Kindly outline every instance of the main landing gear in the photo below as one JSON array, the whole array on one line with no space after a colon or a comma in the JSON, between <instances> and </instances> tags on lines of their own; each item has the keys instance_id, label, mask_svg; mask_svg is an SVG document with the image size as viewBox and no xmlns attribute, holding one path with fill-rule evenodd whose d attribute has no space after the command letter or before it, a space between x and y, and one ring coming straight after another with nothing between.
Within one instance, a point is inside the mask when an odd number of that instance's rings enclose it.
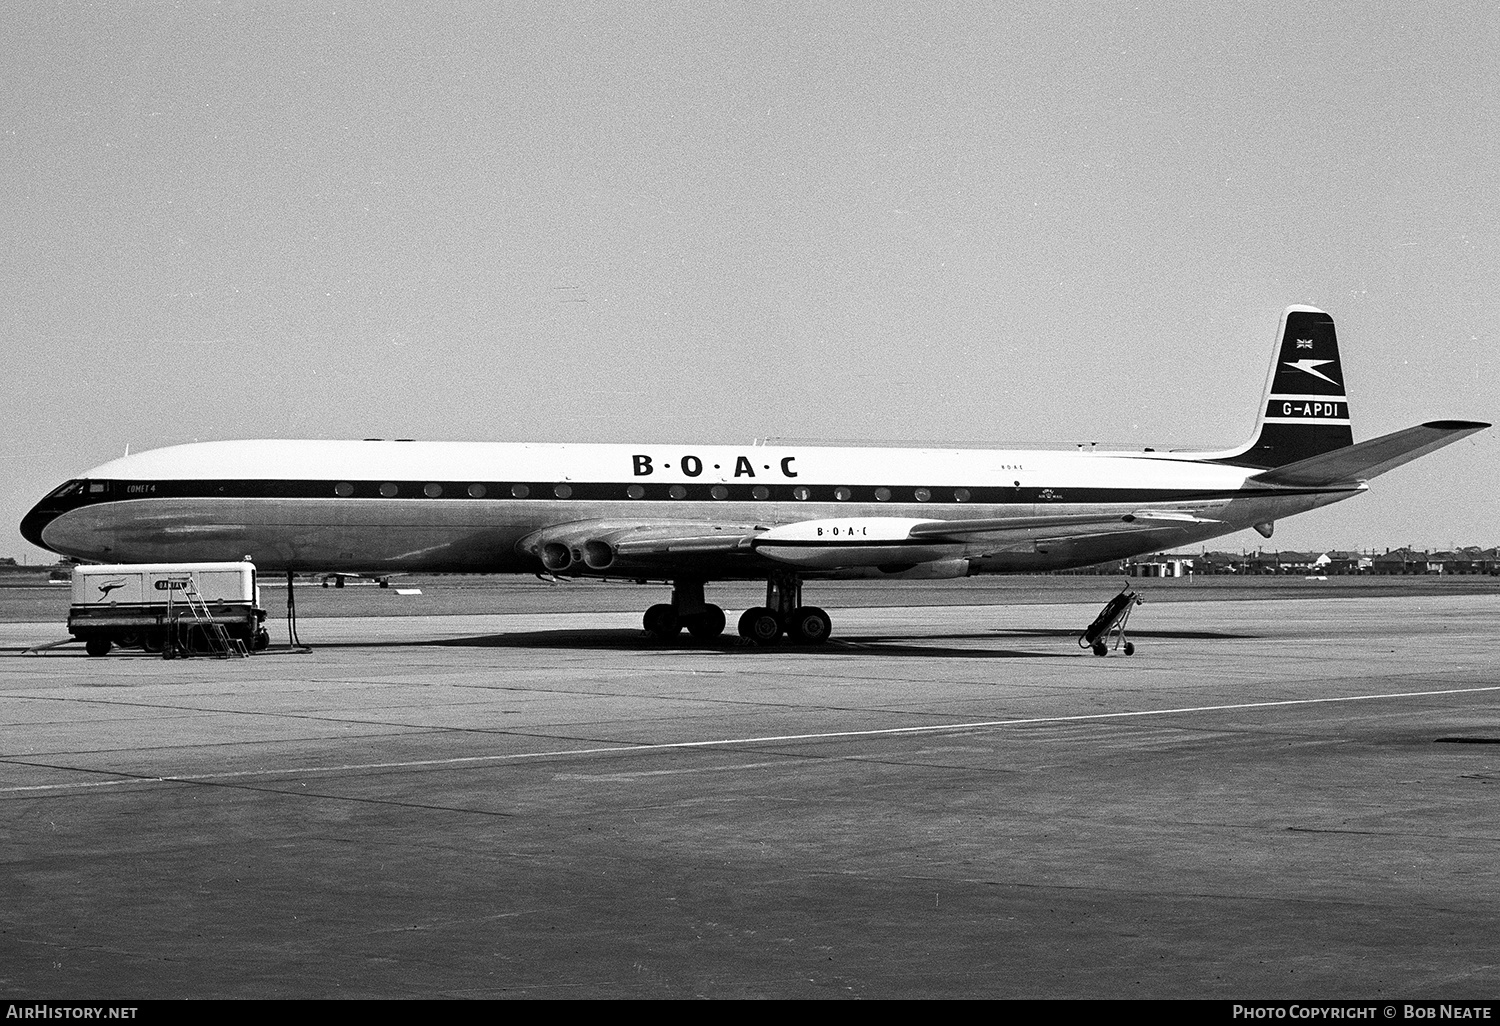
<instances>
[{"instance_id":1,"label":"main landing gear","mask_svg":"<svg viewBox=\"0 0 1500 1026\"><path fill-rule=\"evenodd\" d=\"M772 643L784 632L793 641L808 644L820 644L826 641L831 632L831 619L825 611L817 607L801 605L801 580L794 572L775 573L767 579L766 606L749 608L740 618L738 629L741 636L760 644Z\"/></svg>"},{"instance_id":2,"label":"main landing gear","mask_svg":"<svg viewBox=\"0 0 1500 1026\"><path fill-rule=\"evenodd\" d=\"M766 605L745 610L738 622L738 634L757 644L772 644L783 634L793 641L806 644L822 644L831 634L831 619L823 609L801 604L801 582L795 573L774 574L767 580ZM676 636L684 627L697 638L714 638L723 632L727 621L722 608L704 601L703 593L704 581L691 579L680 579L674 582L671 603L654 605L646 611L643 624L646 631L660 641Z\"/></svg>"},{"instance_id":3,"label":"main landing gear","mask_svg":"<svg viewBox=\"0 0 1500 1026\"><path fill-rule=\"evenodd\" d=\"M722 608L706 602L704 598L704 581L694 579L680 579L674 582L671 603L650 606L644 616L643 625L646 631L659 641L675 637L685 627L694 637L711 638L720 635L725 628L726 618Z\"/></svg>"}]
</instances>

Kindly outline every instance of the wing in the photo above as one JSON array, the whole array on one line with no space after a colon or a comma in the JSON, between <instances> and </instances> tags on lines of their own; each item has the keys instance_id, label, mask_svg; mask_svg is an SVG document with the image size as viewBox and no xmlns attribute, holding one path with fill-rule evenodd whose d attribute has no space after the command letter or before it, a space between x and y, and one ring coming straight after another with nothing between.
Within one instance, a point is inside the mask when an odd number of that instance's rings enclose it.
<instances>
[{"instance_id":1,"label":"wing","mask_svg":"<svg viewBox=\"0 0 1500 1026\"><path fill-rule=\"evenodd\" d=\"M524 537L516 547L553 573L619 575L697 572L707 577L753 576L776 564L820 571L859 567L926 563L994 551L1039 540L1079 539L1182 525L1216 523L1188 511L1142 510L1128 513L1027 516L962 520L929 520L889 517L858 517L808 520L775 526L762 524L656 520L588 520L553 526Z\"/></svg>"},{"instance_id":2,"label":"wing","mask_svg":"<svg viewBox=\"0 0 1500 1026\"><path fill-rule=\"evenodd\" d=\"M1217 523L1187 511L1142 510L1126 513L1070 514L955 520L924 520L884 517L865 517L803 521L767 530L750 539L749 545L757 555L782 563L820 571L855 567L916 564L996 552L1031 542L1073 540L1161 529L1167 526Z\"/></svg>"}]
</instances>

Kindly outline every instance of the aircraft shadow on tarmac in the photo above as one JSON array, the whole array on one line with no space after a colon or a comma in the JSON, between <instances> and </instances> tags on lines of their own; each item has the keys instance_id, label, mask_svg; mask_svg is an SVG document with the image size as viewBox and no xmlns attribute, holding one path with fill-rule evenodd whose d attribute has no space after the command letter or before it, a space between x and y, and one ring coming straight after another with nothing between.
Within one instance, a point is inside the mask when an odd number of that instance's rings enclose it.
<instances>
[{"instance_id":1,"label":"aircraft shadow on tarmac","mask_svg":"<svg viewBox=\"0 0 1500 1026\"><path fill-rule=\"evenodd\" d=\"M761 655L790 654L806 657L838 657L856 653L861 655L943 657L979 659L1048 657L1066 653L958 647L915 642L967 640L994 640L990 634L892 639L882 637L852 636L833 639L822 645L801 645L784 642L758 646L736 636L726 635L711 639L700 639L686 636L664 642L649 639L641 630L620 630L557 630L436 640L426 644L449 647L562 648L581 650L715 652L750 657Z\"/></svg>"},{"instance_id":2,"label":"aircraft shadow on tarmac","mask_svg":"<svg viewBox=\"0 0 1500 1026\"><path fill-rule=\"evenodd\" d=\"M702 640L685 634L666 643L650 639L640 629L566 629L409 641L321 641L306 639L309 648L339 649L422 647L557 649L605 651L715 652L748 656L793 653L805 656L838 656L853 653L894 657L939 657L976 659L1072 657L1088 651L1076 645L1079 629L1045 628L1014 629L998 628L985 631L908 636L856 635L835 638L822 645L810 646L784 642L761 647L729 634ZM1213 631L1145 630L1127 632L1134 639L1219 641L1257 638L1261 635ZM1000 649L968 646L978 643L1014 639L1071 639L1071 643L1039 650ZM113 655L160 658L159 654L124 649ZM285 654L289 649L283 645L272 645L265 655ZM80 649L50 654L80 657L87 655ZM30 649L4 648L0 652L21 655ZM964 647L944 643L970 643Z\"/></svg>"},{"instance_id":3,"label":"aircraft shadow on tarmac","mask_svg":"<svg viewBox=\"0 0 1500 1026\"><path fill-rule=\"evenodd\" d=\"M811 646L786 643L757 646L731 634L704 640L685 635L667 642L654 641L637 629L562 629L404 642L336 642L317 647L394 647L417 646L475 648L537 648L606 651L678 651L736 653L746 656L794 652L806 656L839 656L853 653L898 657L942 657L975 659L1073 657L1083 652L1075 642L1055 649L1029 650L961 647L955 644L1027 638L1046 639L1076 639L1080 632L1072 629L998 629L989 631L897 637L881 635L854 635L832 639L824 645ZM1129 636L1142 639L1225 640L1252 638L1256 635L1206 631L1159 631L1129 631Z\"/></svg>"}]
</instances>

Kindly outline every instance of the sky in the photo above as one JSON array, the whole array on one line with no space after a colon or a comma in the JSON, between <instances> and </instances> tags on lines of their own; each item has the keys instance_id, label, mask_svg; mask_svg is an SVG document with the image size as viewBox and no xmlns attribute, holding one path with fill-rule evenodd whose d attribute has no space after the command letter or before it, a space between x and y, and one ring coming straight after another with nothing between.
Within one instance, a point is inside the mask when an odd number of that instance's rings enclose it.
<instances>
[{"instance_id":1,"label":"sky","mask_svg":"<svg viewBox=\"0 0 1500 1026\"><path fill-rule=\"evenodd\" d=\"M1496 421L1500 278L1500 10L1491 3L777 3L771 2L181 3L9 0L0 38L0 554L47 561L15 528L25 511L55 485L121 453L195 440L268 437L734 443L769 437L815 440L1230 448L1251 433L1282 308L1304 302L1329 310L1337 323L1357 440L1443 417ZM1376 480L1369 495L1279 523L1272 543L1246 531L1218 545L1302 549L1500 545L1500 430L1492 429Z\"/></svg>"}]
</instances>

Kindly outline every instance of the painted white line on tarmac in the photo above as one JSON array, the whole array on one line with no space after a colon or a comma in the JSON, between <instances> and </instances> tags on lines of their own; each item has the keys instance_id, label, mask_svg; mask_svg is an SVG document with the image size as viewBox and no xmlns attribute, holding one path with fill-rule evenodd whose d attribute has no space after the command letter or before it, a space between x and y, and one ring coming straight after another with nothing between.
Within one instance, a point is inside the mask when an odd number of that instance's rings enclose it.
<instances>
[{"instance_id":1,"label":"painted white line on tarmac","mask_svg":"<svg viewBox=\"0 0 1500 1026\"><path fill-rule=\"evenodd\" d=\"M1482 687L1172 708L935 724L888 728L701 740L637 745L622 745L441 759L362 763L230 771L217 773L165 776L135 776L99 781L20 786L0 788L0 795L156 783L208 783L254 777L274 777L379 770L437 768L500 763L533 759L638 753L760 744L912 735L1054 723L1081 722L1385 700L1475 694L1500 691L1500 685ZM73 770L79 772L115 772L107 771Z\"/></svg>"}]
</instances>

